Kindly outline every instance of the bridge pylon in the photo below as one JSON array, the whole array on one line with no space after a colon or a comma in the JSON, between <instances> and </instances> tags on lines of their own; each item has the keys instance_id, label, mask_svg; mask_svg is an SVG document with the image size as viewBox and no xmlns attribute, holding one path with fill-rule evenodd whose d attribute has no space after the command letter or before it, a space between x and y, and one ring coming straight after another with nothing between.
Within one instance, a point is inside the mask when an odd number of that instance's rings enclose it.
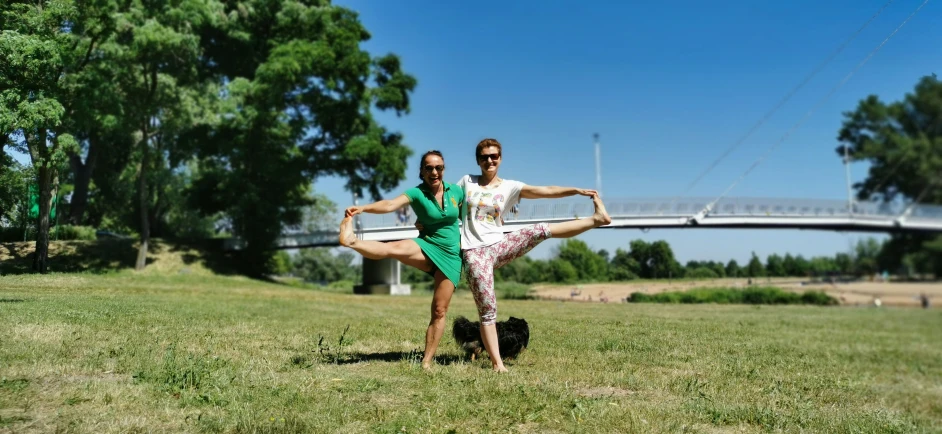
<instances>
[{"instance_id":1,"label":"bridge pylon","mask_svg":"<svg viewBox=\"0 0 942 434\"><path fill-rule=\"evenodd\" d=\"M401 283L401 262L390 258L378 260L362 258L362 284L354 286L354 294L370 294L377 295L381 294L398 295L407 295L411 294L411 285Z\"/></svg>"}]
</instances>

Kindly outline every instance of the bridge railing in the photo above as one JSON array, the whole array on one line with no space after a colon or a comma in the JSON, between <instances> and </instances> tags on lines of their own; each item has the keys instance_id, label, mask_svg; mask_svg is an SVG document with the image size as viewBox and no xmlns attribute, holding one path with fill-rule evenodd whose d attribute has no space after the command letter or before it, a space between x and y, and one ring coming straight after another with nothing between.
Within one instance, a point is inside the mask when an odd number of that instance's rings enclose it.
<instances>
[{"instance_id":1,"label":"bridge railing","mask_svg":"<svg viewBox=\"0 0 942 434\"><path fill-rule=\"evenodd\" d=\"M889 218L901 215L906 209L905 204L888 204L880 202L855 202L851 209L846 201L836 200L731 197L723 199L714 204L707 216L792 217L820 217ZM606 198L604 202L609 213L613 218L672 217L691 217L703 210L714 198L686 198L675 200L668 198ZM523 200L518 206L516 213L509 211L504 214L505 221L570 219L586 217L593 213L592 201L580 196L571 198L557 199ZM401 226L414 227L416 217L412 212L404 222L400 222L398 215L394 212L387 214L360 214L360 229L381 228ZM942 220L942 206L920 205L913 209L908 218Z\"/></svg>"}]
</instances>

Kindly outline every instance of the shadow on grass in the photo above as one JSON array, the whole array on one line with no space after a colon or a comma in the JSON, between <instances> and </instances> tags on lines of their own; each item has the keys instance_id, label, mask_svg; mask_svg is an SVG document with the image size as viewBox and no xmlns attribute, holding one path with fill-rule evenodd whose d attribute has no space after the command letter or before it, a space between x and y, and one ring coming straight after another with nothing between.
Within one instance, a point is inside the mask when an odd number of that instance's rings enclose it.
<instances>
[{"instance_id":1,"label":"shadow on grass","mask_svg":"<svg viewBox=\"0 0 942 434\"><path fill-rule=\"evenodd\" d=\"M23 299L10 299L0 298L0 303L20 303L26 301Z\"/></svg>"},{"instance_id":2,"label":"shadow on grass","mask_svg":"<svg viewBox=\"0 0 942 434\"><path fill-rule=\"evenodd\" d=\"M421 362L423 355L422 351L414 350L415 351L405 352L401 351L397 352L367 353L359 353L345 354L335 363L340 364L351 364L365 362L389 362L412 361L417 363ZM465 361L465 358L455 355L435 355L435 363L442 365L449 365Z\"/></svg>"},{"instance_id":3,"label":"shadow on grass","mask_svg":"<svg viewBox=\"0 0 942 434\"><path fill-rule=\"evenodd\" d=\"M104 274L118 271L134 269L138 252L138 241L134 239L103 238L91 241L51 241L49 245L49 255L48 270L51 272ZM182 241L165 241L153 238L150 243L146 265L150 266L155 264L168 265L172 271L186 273L189 266L199 264L215 273L226 275L239 274L235 265L236 261L232 253L223 251L221 243L214 240ZM0 243L0 274L31 274L35 248L35 242ZM171 264L178 264L177 269Z\"/></svg>"}]
</instances>

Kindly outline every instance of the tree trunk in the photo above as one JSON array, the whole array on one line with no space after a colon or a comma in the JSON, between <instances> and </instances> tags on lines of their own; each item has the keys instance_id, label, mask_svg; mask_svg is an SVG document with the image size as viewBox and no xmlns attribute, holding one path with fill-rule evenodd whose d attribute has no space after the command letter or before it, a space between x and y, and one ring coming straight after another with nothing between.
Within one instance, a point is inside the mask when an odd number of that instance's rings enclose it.
<instances>
[{"instance_id":1,"label":"tree trunk","mask_svg":"<svg viewBox=\"0 0 942 434\"><path fill-rule=\"evenodd\" d=\"M50 216L52 197L51 191L53 182L54 170L48 157L44 156L39 163L37 170L37 177L39 193L39 213L37 221L37 234L33 265L33 270L43 274L47 272L48 264L48 255ZM36 148L41 156L45 153L47 135L45 130L40 130L37 139Z\"/></svg>"},{"instance_id":2,"label":"tree trunk","mask_svg":"<svg viewBox=\"0 0 942 434\"><path fill-rule=\"evenodd\" d=\"M150 235L150 231L147 186L146 180L148 161L149 148L148 143L148 132L145 126L142 142L142 156L138 182L139 193L140 219L141 226L140 231L141 240L135 270L143 270L146 265L146 260Z\"/></svg>"},{"instance_id":3,"label":"tree trunk","mask_svg":"<svg viewBox=\"0 0 942 434\"><path fill-rule=\"evenodd\" d=\"M84 213L87 207L89 187L92 174L97 158L97 147L94 140L89 140L88 154L84 163L79 155L70 153L69 157L70 165L74 175L74 189L70 205L70 211L69 222L74 225L81 225L84 221Z\"/></svg>"}]
</instances>

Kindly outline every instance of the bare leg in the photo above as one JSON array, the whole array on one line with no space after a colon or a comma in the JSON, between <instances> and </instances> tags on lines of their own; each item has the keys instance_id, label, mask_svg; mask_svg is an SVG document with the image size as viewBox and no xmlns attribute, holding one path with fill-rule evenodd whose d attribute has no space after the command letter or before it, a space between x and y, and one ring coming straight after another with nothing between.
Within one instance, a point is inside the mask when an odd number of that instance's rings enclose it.
<instances>
[{"instance_id":1,"label":"bare leg","mask_svg":"<svg viewBox=\"0 0 942 434\"><path fill-rule=\"evenodd\" d=\"M492 363L492 367L495 372L508 372L504 365L500 356L498 342L498 338L495 324L485 325L482 324L480 329L481 333L482 341Z\"/></svg>"},{"instance_id":2,"label":"bare leg","mask_svg":"<svg viewBox=\"0 0 942 434\"><path fill-rule=\"evenodd\" d=\"M434 293L431 305L431 317L426 336L426 345L422 365L425 370L431 367L434 356L444 332L445 326L445 317L455 288L453 283L445 277L441 271L437 271L435 275L435 286Z\"/></svg>"},{"instance_id":3,"label":"bare leg","mask_svg":"<svg viewBox=\"0 0 942 434\"><path fill-rule=\"evenodd\" d=\"M605 209L604 205L598 195L594 195L592 199L595 206L595 213L590 217L559 223L554 223L549 225L552 238L569 238L580 234L591 229L611 223L611 219Z\"/></svg>"},{"instance_id":4,"label":"bare leg","mask_svg":"<svg viewBox=\"0 0 942 434\"><path fill-rule=\"evenodd\" d=\"M366 241L357 239L352 228L352 217L345 217L341 224L339 241L341 245L353 249L366 258L375 260L393 258L407 265L427 272L432 269L432 263L425 256L416 242L412 240L404 240L386 243L375 241Z\"/></svg>"}]
</instances>

